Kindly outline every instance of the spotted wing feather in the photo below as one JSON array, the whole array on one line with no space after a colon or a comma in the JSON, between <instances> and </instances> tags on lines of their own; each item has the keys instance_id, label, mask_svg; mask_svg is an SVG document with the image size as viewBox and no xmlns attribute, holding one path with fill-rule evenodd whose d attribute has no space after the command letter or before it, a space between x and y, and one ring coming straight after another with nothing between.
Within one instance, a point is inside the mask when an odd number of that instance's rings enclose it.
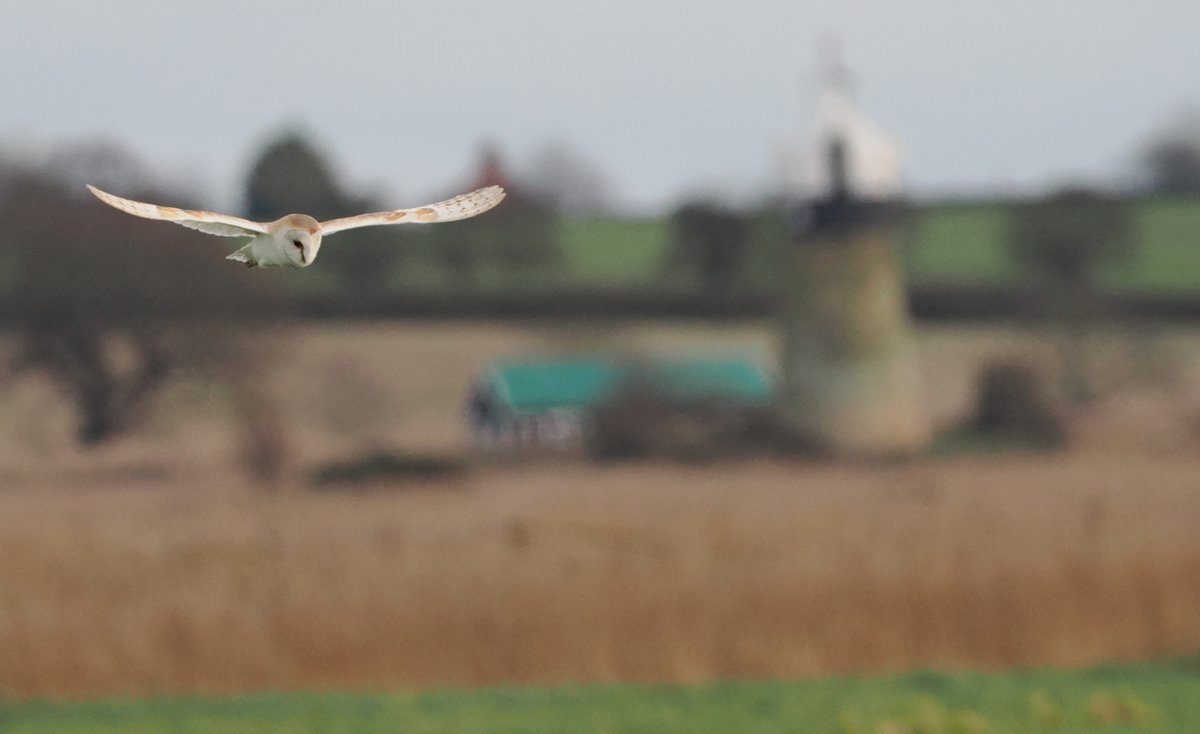
<instances>
[{"instance_id":1,"label":"spotted wing feather","mask_svg":"<svg viewBox=\"0 0 1200 734\"><path fill-rule=\"evenodd\" d=\"M172 222L210 235L234 237L254 236L268 232L266 225L238 217L205 211L175 208L134 201L107 193L88 184L88 189L100 200L119 210L135 216Z\"/></svg>"},{"instance_id":2,"label":"spotted wing feather","mask_svg":"<svg viewBox=\"0 0 1200 734\"><path fill-rule=\"evenodd\" d=\"M329 221L321 223L322 234L326 235L345 230L360 227L409 223L423 223L446 222L470 218L486 212L499 204L506 197L503 188L499 186L491 186L439 202L419 207L383 212L368 213Z\"/></svg>"}]
</instances>

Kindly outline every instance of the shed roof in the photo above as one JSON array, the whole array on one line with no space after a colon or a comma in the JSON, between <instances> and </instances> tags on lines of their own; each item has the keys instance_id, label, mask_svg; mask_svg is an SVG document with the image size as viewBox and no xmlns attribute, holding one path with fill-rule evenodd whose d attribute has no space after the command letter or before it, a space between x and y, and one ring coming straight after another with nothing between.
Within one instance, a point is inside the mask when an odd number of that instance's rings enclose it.
<instances>
[{"instance_id":1,"label":"shed roof","mask_svg":"<svg viewBox=\"0 0 1200 734\"><path fill-rule=\"evenodd\" d=\"M635 379L661 394L684 399L723 398L751 404L767 403L773 393L770 381L757 365L749 361L728 359L685 359L637 361L610 359L563 359L557 360L503 361L494 363L484 374L483 380L496 400L514 410L534 412L556 408L586 409L598 405Z\"/></svg>"}]
</instances>

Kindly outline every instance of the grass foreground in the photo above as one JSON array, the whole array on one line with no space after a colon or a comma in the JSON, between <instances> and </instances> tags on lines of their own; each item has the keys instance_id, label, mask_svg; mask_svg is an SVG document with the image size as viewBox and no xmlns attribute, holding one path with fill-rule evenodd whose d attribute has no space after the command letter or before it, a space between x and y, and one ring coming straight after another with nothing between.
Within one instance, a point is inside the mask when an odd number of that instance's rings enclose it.
<instances>
[{"instance_id":1,"label":"grass foreground","mask_svg":"<svg viewBox=\"0 0 1200 734\"><path fill-rule=\"evenodd\" d=\"M1007 732L1200 732L1200 658L1159 663L1104 667L1068 672L1037 670L994 674L918 672L889 677L843 678L793 682L732 682L701 686L611 684L538 689L501 688L405 694L294 693L204 698L175 697L66 703L42 700L0 703L0 730L6 734L171 732L177 734L264 732L312 733L537 732L689 732L805 732L847 734L1003 734Z\"/></svg>"}]
</instances>

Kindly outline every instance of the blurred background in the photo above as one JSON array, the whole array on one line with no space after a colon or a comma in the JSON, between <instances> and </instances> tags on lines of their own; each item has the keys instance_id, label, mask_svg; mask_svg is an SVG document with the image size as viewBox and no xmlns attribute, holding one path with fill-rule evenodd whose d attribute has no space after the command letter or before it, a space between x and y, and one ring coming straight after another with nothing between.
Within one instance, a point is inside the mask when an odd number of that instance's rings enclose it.
<instances>
[{"instance_id":1,"label":"blurred background","mask_svg":"<svg viewBox=\"0 0 1200 734\"><path fill-rule=\"evenodd\" d=\"M1196 3L928 2L902 8L868 3L696 2L369 4L209 3L200 9L131 0L104 7L67 1L9 6L0 33L0 650L0 695L68 698L181 693L787 679L914 670L1081 666L1200 653L1200 329L1200 57ZM500 209L462 223L365 229L330 237L312 269L252 271L223 260L230 242L116 212L90 197L87 182L128 198L269 220L297 211L323 219L421 204L494 183L510 192Z\"/></svg>"}]
</instances>

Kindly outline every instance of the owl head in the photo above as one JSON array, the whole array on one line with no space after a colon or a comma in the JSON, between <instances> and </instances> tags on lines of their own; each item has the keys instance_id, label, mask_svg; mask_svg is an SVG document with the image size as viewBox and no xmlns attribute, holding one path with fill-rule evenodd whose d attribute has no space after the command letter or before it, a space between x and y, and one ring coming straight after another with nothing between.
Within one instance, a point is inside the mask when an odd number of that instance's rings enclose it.
<instances>
[{"instance_id":1,"label":"owl head","mask_svg":"<svg viewBox=\"0 0 1200 734\"><path fill-rule=\"evenodd\" d=\"M315 219L307 215L297 214L292 214L282 220L283 225L280 229L284 251L287 258L298 267L306 267L312 264L316 258L320 248L322 237L320 225Z\"/></svg>"}]
</instances>

